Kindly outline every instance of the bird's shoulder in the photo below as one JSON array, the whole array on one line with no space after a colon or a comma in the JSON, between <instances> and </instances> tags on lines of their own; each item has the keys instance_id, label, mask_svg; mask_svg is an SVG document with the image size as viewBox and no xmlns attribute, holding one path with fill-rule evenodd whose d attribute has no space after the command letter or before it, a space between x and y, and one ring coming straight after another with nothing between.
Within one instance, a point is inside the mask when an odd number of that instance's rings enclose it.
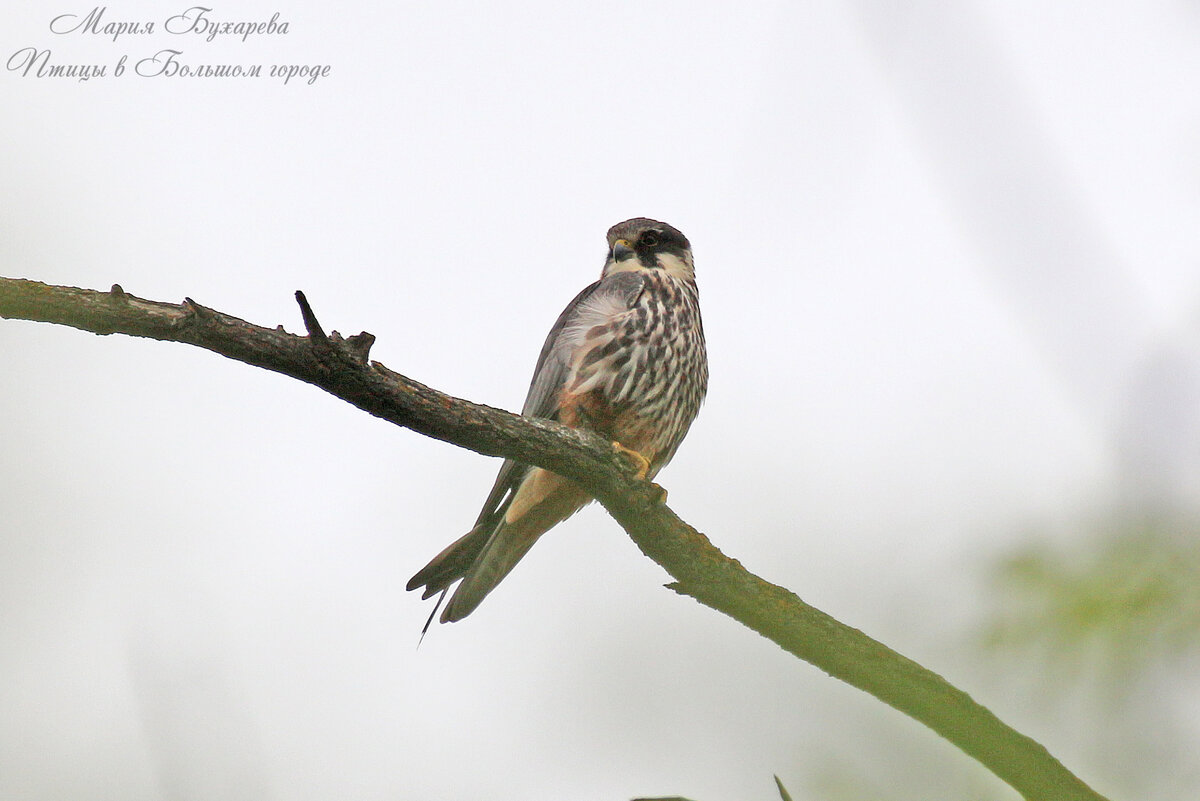
<instances>
[{"instance_id":1,"label":"bird's shoulder","mask_svg":"<svg viewBox=\"0 0 1200 801\"><path fill-rule=\"evenodd\" d=\"M556 351L562 354L575 350L583 341L588 331L597 326L606 325L633 308L646 287L647 280L641 273L624 271L605 276L582 291L564 310L551 330L544 345L540 364Z\"/></svg>"},{"instance_id":2,"label":"bird's shoulder","mask_svg":"<svg viewBox=\"0 0 1200 801\"><path fill-rule=\"evenodd\" d=\"M597 325L604 325L633 308L646 288L648 279L643 273L631 271L624 271L611 274L592 285L593 291L579 296L565 311L566 318L562 327L567 338L578 335Z\"/></svg>"},{"instance_id":3,"label":"bird's shoulder","mask_svg":"<svg viewBox=\"0 0 1200 801\"><path fill-rule=\"evenodd\" d=\"M547 336L541 351L522 413L526 415L549 417L554 413L558 392L565 382L573 354L583 343L588 331L598 326L606 325L635 306L646 285L646 278L637 272L623 271L606 275L580 292L561 313Z\"/></svg>"}]
</instances>

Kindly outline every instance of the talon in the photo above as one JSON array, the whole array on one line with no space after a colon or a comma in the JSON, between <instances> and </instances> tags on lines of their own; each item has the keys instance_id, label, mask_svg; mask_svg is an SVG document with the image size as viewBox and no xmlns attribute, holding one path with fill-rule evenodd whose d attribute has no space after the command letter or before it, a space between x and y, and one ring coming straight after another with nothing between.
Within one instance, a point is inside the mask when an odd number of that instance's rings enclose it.
<instances>
[{"instance_id":1,"label":"talon","mask_svg":"<svg viewBox=\"0 0 1200 801\"><path fill-rule=\"evenodd\" d=\"M644 480L648 473L650 465L646 457L637 451L625 447L620 442L614 441L612 444L615 450L633 464L638 479Z\"/></svg>"},{"instance_id":2,"label":"talon","mask_svg":"<svg viewBox=\"0 0 1200 801\"><path fill-rule=\"evenodd\" d=\"M668 494L666 489L656 483L651 483L651 487L655 491L657 496L654 502L658 505L666 505Z\"/></svg>"}]
</instances>

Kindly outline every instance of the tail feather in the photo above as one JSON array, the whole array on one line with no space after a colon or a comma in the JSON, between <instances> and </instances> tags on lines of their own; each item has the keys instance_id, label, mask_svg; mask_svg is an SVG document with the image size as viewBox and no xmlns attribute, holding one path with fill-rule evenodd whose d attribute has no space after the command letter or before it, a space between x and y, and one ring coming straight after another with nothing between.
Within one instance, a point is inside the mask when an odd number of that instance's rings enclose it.
<instances>
[{"instance_id":1,"label":"tail feather","mask_svg":"<svg viewBox=\"0 0 1200 801\"><path fill-rule=\"evenodd\" d=\"M447 589L466 574L486 545L495 527L495 521L487 521L477 525L462 537L449 545L411 578L406 585L406 590L411 591L423 586L425 589L422 596L423 600Z\"/></svg>"},{"instance_id":2,"label":"tail feather","mask_svg":"<svg viewBox=\"0 0 1200 801\"><path fill-rule=\"evenodd\" d=\"M482 601L512 570L545 530L533 533L514 530L524 528L519 522L516 526L510 526L501 520L495 533L479 556L470 567L459 586L454 592L442 613L440 621L444 623L461 620L475 610Z\"/></svg>"},{"instance_id":3,"label":"tail feather","mask_svg":"<svg viewBox=\"0 0 1200 801\"><path fill-rule=\"evenodd\" d=\"M408 581L407 590L424 587L423 599L438 593L444 593L457 581L461 580L442 612L440 622L453 622L468 616L509 573L543 533L575 512L591 499L576 485L556 475L538 469L533 471L517 492L495 514L483 519L465 535L446 548Z\"/></svg>"}]
</instances>

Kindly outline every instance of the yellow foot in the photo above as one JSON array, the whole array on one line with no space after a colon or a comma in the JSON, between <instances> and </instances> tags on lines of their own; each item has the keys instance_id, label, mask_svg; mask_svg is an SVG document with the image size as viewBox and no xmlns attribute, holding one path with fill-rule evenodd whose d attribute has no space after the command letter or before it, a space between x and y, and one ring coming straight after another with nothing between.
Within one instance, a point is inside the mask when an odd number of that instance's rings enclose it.
<instances>
[{"instance_id":1,"label":"yellow foot","mask_svg":"<svg viewBox=\"0 0 1200 801\"><path fill-rule=\"evenodd\" d=\"M667 500L667 493L666 489L656 483L652 483L651 485L653 489L657 494L656 503L659 505L665 505Z\"/></svg>"},{"instance_id":2,"label":"yellow foot","mask_svg":"<svg viewBox=\"0 0 1200 801\"><path fill-rule=\"evenodd\" d=\"M637 477L644 480L648 474L649 466L649 461L639 452L625 447L619 442L615 441L611 444L617 452L625 457L635 468Z\"/></svg>"}]
</instances>

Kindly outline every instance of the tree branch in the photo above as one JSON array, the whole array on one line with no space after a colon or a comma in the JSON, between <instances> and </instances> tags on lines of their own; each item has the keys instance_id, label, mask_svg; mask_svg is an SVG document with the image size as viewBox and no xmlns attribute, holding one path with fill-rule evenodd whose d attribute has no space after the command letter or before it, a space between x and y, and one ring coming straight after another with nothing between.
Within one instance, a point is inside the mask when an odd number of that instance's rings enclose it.
<instances>
[{"instance_id":1,"label":"tree branch","mask_svg":"<svg viewBox=\"0 0 1200 801\"><path fill-rule=\"evenodd\" d=\"M1104 800L1033 740L1012 729L943 678L807 604L791 592L751 574L663 504L660 490L636 478L611 444L594 435L548 421L530 419L449 396L367 360L374 337L365 333L344 340L336 331L326 336L302 293L296 293L308 335L303 337L257 326L186 300L180 305L144 300L127 294L117 284L108 292L51 286L32 281L0 278L0 317L51 322L101 334L118 333L186 343L313 384L371 414L417 432L477 452L541 466L577 482L597 498L647 556L665 568L675 580L669 587L737 620L802 659L920 721L970 755L1027 798L1049 801Z\"/></svg>"}]
</instances>

